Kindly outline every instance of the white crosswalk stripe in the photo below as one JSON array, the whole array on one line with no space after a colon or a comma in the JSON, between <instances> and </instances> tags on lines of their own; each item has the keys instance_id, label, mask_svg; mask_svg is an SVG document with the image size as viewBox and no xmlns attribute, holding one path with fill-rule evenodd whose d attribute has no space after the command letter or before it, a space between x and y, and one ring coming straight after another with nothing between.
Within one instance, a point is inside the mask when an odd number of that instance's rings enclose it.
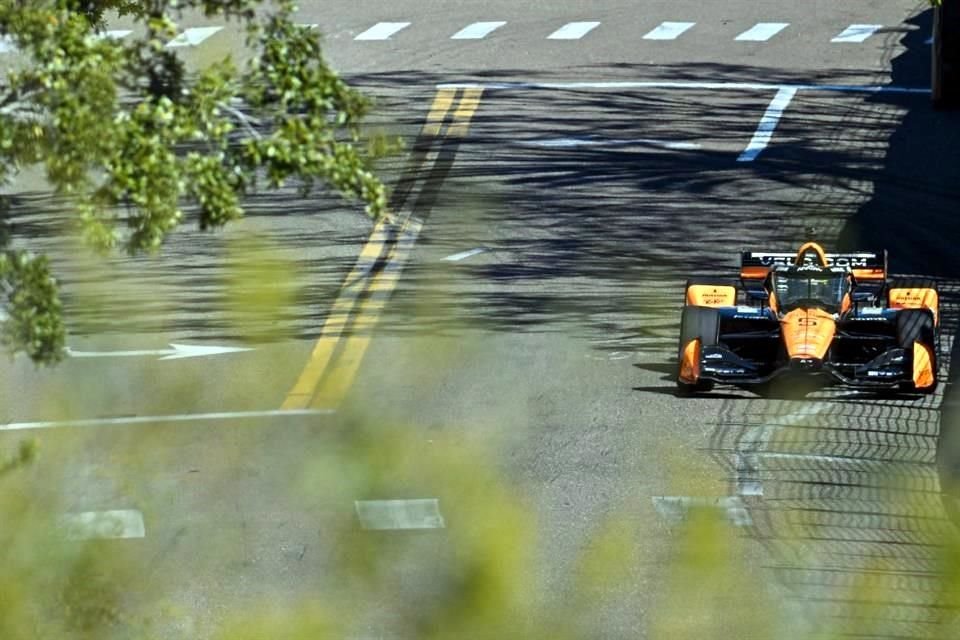
<instances>
[{"instance_id":1,"label":"white crosswalk stripe","mask_svg":"<svg viewBox=\"0 0 960 640\"><path fill-rule=\"evenodd\" d=\"M736 41L755 41L753 42L767 41L775 35L779 33L789 25L789 23L759 23L748 30L742 33L735 38Z\"/></svg>"},{"instance_id":2,"label":"white crosswalk stripe","mask_svg":"<svg viewBox=\"0 0 960 640\"><path fill-rule=\"evenodd\" d=\"M196 46L200 44L218 32L222 30L223 26L214 26L210 27L204 27L190 28L186 29L167 44L166 46L170 48Z\"/></svg>"},{"instance_id":3,"label":"white crosswalk stripe","mask_svg":"<svg viewBox=\"0 0 960 640\"><path fill-rule=\"evenodd\" d=\"M548 39L567 40L575 40L581 38L601 24L600 22L592 21L585 21L583 22L572 22L565 25L548 36Z\"/></svg>"},{"instance_id":4,"label":"white crosswalk stripe","mask_svg":"<svg viewBox=\"0 0 960 640\"><path fill-rule=\"evenodd\" d=\"M657 27L642 37L648 40L673 40L694 26L697 23L689 22L675 22L667 21L662 23Z\"/></svg>"},{"instance_id":5,"label":"white crosswalk stripe","mask_svg":"<svg viewBox=\"0 0 960 640\"><path fill-rule=\"evenodd\" d=\"M487 22L476 22L465 27L452 36L451 39L482 39L497 29L506 24L506 21L489 21Z\"/></svg>"},{"instance_id":6,"label":"white crosswalk stripe","mask_svg":"<svg viewBox=\"0 0 960 640\"><path fill-rule=\"evenodd\" d=\"M741 42L767 42L792 25L786 22L759 22L735 36L733 40ZM223 25L186 28L165 46L172 48L185 47L197 47L225 28ZM450 36L450 40L478 40L487 38L506 25L508 21L476 21L468 24ZM358 41L377 41L388 40L401 31L411 26L411 22L384 22L377 23L352 38ZM646 40L675 40L695 26L697 22L664 21L641 37ZM548 35L547 40L579 40L601 25L601 21L577 21L567 23ZM879 24L851 24L829 40L834 43L862 43L884 27ZM98 39L124 39L134 32L128 29L115 29L101 32L91 37ZM18 51L11 36L0 36L0 54L14 53ZM317 29L318 23L297 24L309 29ZM925 39L926 44L932 44L933 37Z\"/></svg>"},{"instance_id":7,"label":"white crosswalk stripe","mask_svg":"<svg viewBox=\"0 0 960 640\"><path fill-rule=\"evenodd\" d=\"M144 538L146 534L143 515L139 510L131 509L123 510L94 511L71 514L63 516L60 523L68 538L76 540L99 539L117 539Z\"/></svg>"},{"instance_id":8,"label":"white crosswalk stripe","mask_svg":"<svg viewBox=\"0 0 960 640\"><path fill-rule=\"evenodd\" d=\"M852 24L839 34L830 40L831 42L838 43L860 43L864 41L877 31L883 27L883 25L869 24Z\"/></svg>"},{"instance_id":9,"label":"white crosswalk stripe","mask_svg":"<svg viewBox=\"0 0 960 640\"><path fill-rule=\"evenodd\" d=\"M98 40L106 39L117 40L122 39L129 35L133 31L129 30L108 30L97 34L93 37Z\"/></svg>"},{"instance_id":10,"label":"white crosswalk stripe","mask_svg":"<svg viewBox=\"0 0 960 640\"><path fill-rule=\"evenodd\" d=\"M389 39L394 35L411 24L410 22L380 22L361 33L353 39L361 41L378 40L385 40Z\"/></svg>"}]
</instances>

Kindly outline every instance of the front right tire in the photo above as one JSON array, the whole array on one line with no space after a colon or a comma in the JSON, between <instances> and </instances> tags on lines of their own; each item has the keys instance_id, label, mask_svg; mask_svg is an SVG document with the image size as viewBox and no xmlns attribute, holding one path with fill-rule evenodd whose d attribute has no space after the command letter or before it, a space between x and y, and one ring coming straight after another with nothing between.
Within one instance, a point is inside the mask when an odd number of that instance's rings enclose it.
<instances>
[{"instance_id":1,"label":"front right tire","mask_svg":"<svg viewBox=\"0 0 960 640\"><path fill-rule=\"evenodd\" d=\"M898 312L897 317L897 337L899 346L911 353L916 342L928 348L932 356L931 361L934 380L933 384L925 387L917 387L912 382L908 384L908 390L918 393L929 394L935 391L938 381L938 357L939 353L937 335L932 314L928 309L905 309Z\"/></svg>"}]
</instances>

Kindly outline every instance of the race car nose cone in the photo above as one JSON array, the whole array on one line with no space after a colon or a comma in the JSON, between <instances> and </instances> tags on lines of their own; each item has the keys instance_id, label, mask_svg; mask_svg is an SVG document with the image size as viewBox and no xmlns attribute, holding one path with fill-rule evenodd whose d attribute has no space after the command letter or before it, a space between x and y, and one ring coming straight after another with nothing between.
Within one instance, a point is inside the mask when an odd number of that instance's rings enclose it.
<instances>
[{"instance_id":1,"label":"race car nose cone","mask_svg":"<svg viewBox=\"0 0 960 640\"><path fill-rule=\"evenodd\" d=\"M807 372L818 371L822 368L822 360L815 358L794 358L790 360L790 370Z\"/></svg>"}]
</instances>

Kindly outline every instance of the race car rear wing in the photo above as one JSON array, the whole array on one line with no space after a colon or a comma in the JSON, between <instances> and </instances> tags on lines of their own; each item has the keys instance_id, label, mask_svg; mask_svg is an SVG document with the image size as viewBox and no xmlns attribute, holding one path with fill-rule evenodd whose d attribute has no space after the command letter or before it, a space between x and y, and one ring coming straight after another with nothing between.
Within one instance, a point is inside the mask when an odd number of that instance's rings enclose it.
<instances>
[{"instance_id":1,"label":"race car rear wing","mask_svg":"<svg viewBox=\"0 0 960 640\"><path fill-rule=\"evenodd\" d=\"M887 275L887 252L826 253L816 244L808 251L804 250L813 243L809 243L796 252L741 252L741 280L747 296L756 300L764 300L769 296L763 284L771 270L779 266L796 265L799 257L803 264L815 264L849 271L859 284L859 290L868 296L878 293L885 284Z\"/></svg>"},{"instance_id":2,"label":"race car rear wing","mask_svg":"<svg viewBox=\"0 0 960 640\"><path fill-rule=\"evenodd\" d=\"M878 252L832 253L823 254L827 267L849 270L856 280L885 280L887 276L887 251ZM741 252L741 279L746 280L763 280L775 266L787 266L797 264L798 252ZM819 257L814 253L801 253L803 264L818 264Z\"/></svg>"}]
</instances>

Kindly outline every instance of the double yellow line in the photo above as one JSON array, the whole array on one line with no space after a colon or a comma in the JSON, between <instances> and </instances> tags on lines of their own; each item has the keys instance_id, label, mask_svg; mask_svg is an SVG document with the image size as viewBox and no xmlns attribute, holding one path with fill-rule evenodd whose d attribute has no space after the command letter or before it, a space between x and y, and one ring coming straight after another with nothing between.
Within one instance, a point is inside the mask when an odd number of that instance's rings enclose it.
<instances>
[{"instance_id":1,"label":"double yellow line","mask_svg":"<svg viewBox=\"0 0 960 640\"><path fill-rule=\"evenodd\" d=\"M371 339L371 333L399 280L403 267L411 253L422 224L408 205L400 211L390 211L376 223L329 313L310 356L299 377L281 405L281 409L337 408L352 385ZM428 147L436 143L466 137L473 116L480 104L483 89L462 89L442 88L437 91L418 140ZM412 168L413 172L419 171L428 158L423 153Z\"/></svg>"}]
</instances>

